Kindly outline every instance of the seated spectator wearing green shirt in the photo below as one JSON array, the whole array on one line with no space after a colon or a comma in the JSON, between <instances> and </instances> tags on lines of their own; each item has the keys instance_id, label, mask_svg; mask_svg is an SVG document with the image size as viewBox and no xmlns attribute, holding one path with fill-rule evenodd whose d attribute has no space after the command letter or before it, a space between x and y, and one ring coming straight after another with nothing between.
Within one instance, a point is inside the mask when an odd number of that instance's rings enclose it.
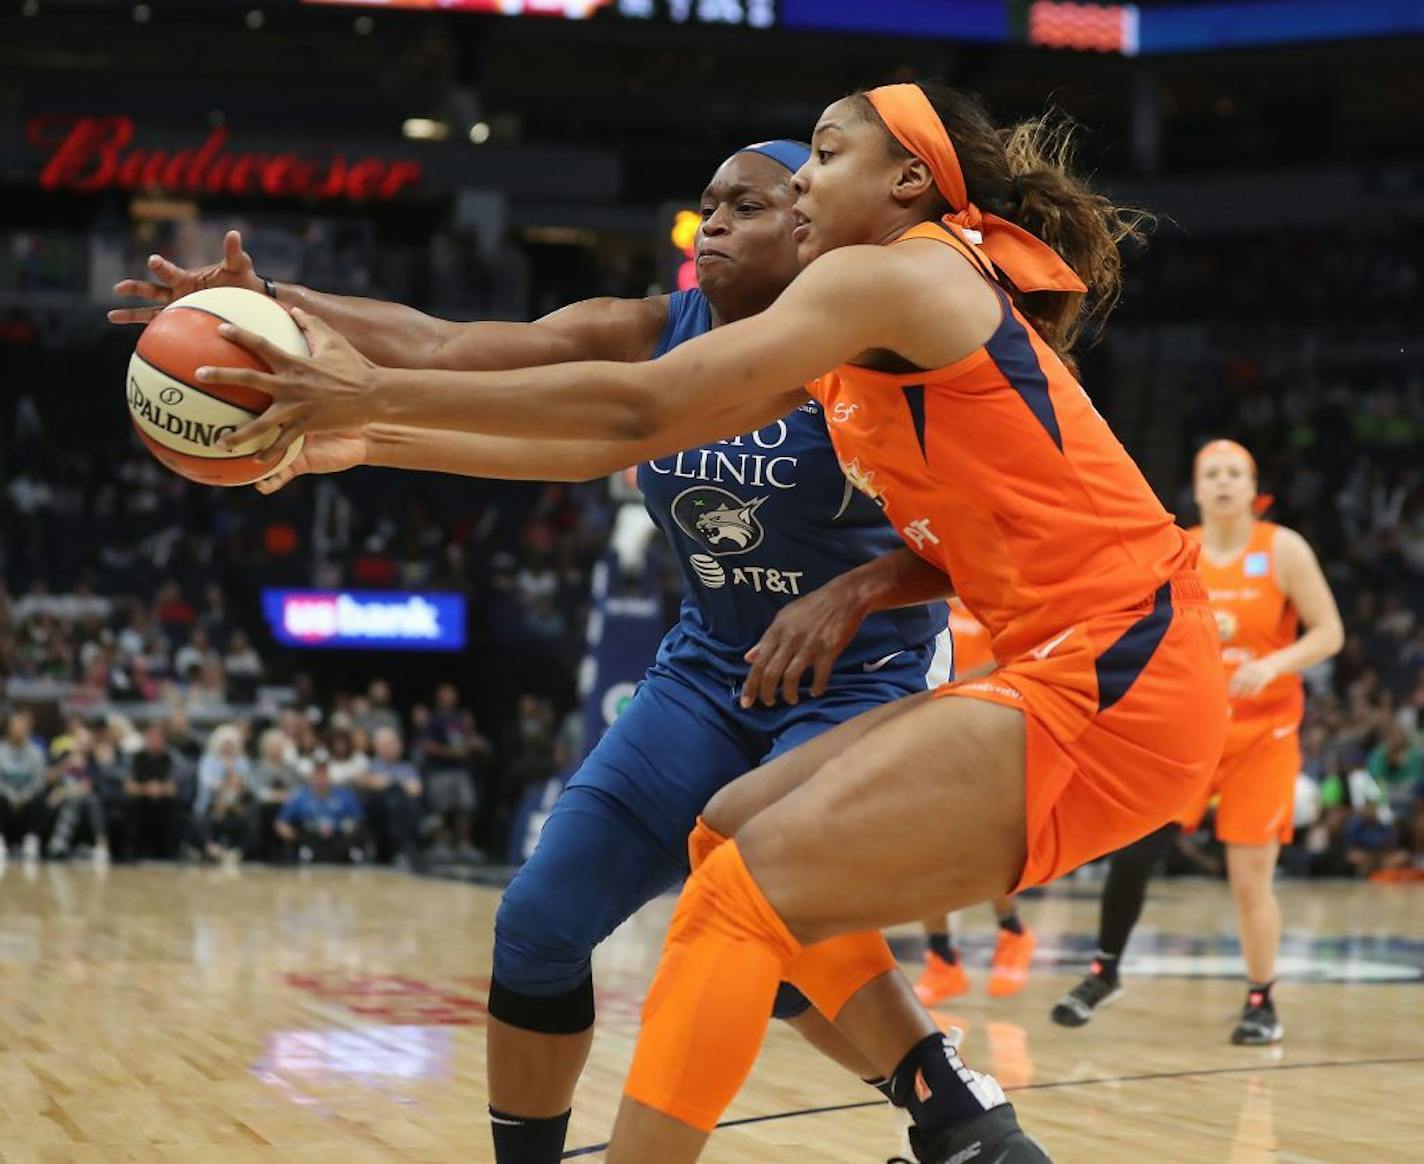
<instances>
[{"instance_id":1,"label":"seated spectator wearing green shirt","mask_svg":"<svg viewBox=\"0 0 1424 1164\"><path fill-rule=\"evenodd\" d=\"M1382 789L1396 812L1405 812L1424 794L1424 751L1402 724L1391 720L1386 730L1384 739L1369 754L1366 767Z\"/></svg>"}]
</instances>

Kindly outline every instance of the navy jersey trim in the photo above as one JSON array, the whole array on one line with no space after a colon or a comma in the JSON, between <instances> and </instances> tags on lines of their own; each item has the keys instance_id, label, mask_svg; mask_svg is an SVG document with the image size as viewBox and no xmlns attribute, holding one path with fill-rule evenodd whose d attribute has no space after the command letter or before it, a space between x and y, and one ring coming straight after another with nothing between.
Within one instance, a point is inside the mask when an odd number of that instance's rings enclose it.
<instances>
[{"instance_id":1,"label":"navy jersey trim","mask_svg":"<svg viewBox=\"0 0 1424 1164\"><path fill-rule=\"evenodd\" d=\"M1009 298L996 288L1003 304L1003 321L985 345L988 354L1008 382L1018 393L1061 452L1063 444L1060 428L1052 402L1047 379L1039 363L1026 330L1013 314Z\"/></svg>"},{"instance_id":2,"label":"navy jersey trim","mask_svg":"<svg viewBox=\"0 0 1424 1164\"><path fill-rule=\"evenodd\" d=\"M1156 593L1153 610L1135 623L1097 659L1095 664L1099 695L1099 712L1105 711L1125 696L1152 658L1165 635L1172 619L1171 586L1169 582L1163 584Z\"/></svg>"},{"instance_id":3,"label":"navy jersey trim","mask_svg":"<svg viewBox=\"0 0 1424 1164\"><path fill-rule=\"evenodd\" d=\"M923 456L927 456L926 447L925 384L903 386L902 390L910 413L916 437Z\"/></svg>"}]
</instances>

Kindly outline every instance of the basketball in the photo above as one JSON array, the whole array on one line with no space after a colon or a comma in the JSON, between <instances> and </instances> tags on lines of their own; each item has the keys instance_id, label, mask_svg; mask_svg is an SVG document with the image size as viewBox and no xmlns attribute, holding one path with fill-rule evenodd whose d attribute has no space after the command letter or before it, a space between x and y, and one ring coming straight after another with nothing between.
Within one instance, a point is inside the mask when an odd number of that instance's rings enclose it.
<instances>
[{"instance_id":1,"label":"basketball","mask_svg":"<svg viewBox=\"0 0 1424 1164\"><path fill-rule=\"evenodd\" d=\"M288 312L272 298L243 288L209 288L192 293L169 304L144 328L128 366L126 396L130 417L143 443L162 465L191 480L205 485L234 486L250 484L288 465L301 451L303 439L295 440L279 464L261 464L254 455L267 445L257 441L228 452L219 449L218 441L264 411L272 401L266 393L247 387L196 384L196 370L203 366L237 366L269 371L261 359L219 336L216 329L226 321L261 335L291 354L307 354L306 338Z\"/></svg>"}]
</instances>

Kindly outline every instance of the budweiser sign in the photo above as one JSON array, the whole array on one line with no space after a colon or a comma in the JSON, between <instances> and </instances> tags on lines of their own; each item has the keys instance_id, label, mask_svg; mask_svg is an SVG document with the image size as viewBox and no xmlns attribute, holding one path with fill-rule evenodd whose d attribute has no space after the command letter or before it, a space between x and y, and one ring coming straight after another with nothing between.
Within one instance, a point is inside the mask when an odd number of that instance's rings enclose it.
<instances>
[{"instance_id":1,"label":"budweiser sign","mask_svg":"<svg viewBox=\"0 0 1424 1164\"><path fill-rule=\"evenodd\" d=\"M218 194L280 198L387 200L422 181L419 163L369 156L349 160L340 152L318 157L289 153L250 152L231 148L229 130L222 126L211 131L200 145L173 151L132 147L135 131L133 119L123 115L90 116L47 114L34 117L28 124L29 141L48 155L38 180L44 189L90 192L110 189L159 190L185 195Z\"/></svg>"}]
</instances>

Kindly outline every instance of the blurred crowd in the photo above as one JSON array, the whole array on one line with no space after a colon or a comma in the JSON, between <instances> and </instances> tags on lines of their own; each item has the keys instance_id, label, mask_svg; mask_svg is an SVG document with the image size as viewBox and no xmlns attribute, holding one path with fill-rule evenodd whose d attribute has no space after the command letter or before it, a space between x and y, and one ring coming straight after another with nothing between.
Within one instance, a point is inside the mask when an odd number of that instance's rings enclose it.
<instances>
[{"instance_id":1,"label":"blurred crowd","mask_svg":"<svg viewBox=\"0 0 1424 1164\"><path fill-rule=\"evenodd\" d=\"M42 733L29 710L11 710L0 737L0 854L61 859L81 852L99 861L179 858L223 862L257 859L273 862L385 862L407 867L417 858L480 860L475 839L492 835L505 778L524 788L566 770L578 743L570 724L560 724L551 703L536 695L521 696L512 725L496 739L484 733L452 683L438 684L429 703L416 704L405 715L392 704L390 684L378 678L360 695L338 694L328 706L304 701L309 692L294 691L289 706L269 715L250 709L201 731L185 711L174 709L143 724L118 709L71 714L56 728Z\"/></svg>"},{"instance_id":2,"label":"blurred crowd","mask_svg":"<svg viewBox=\"0 0 1424 1164\"><path fill-rule=\"evenodd\" d=\"M426 848L499 847L501 823L521 791L581 756L575 732L556 726L574 707L591 565L606 543L615 508L605 484L540 486L366 470L298 483L272 498L193 486L165 472L127 436L117 384L133 335L110 327L66 332L12 313L0 328L0 351L18 389L0 402L7 473L0 503L0 672L16 692L54 700L67 714L38 736L22 715L12 715L0 761L6 840L70 851L80 838L115 855L191 853L395 859ZM1424 847L1424 363L1409 342L1411 322L1424 315L1424 233L1376 226L1337 232L1292 232L1241 239L1159 238L1131 270L1121 321L1090 365L1090 388L1109 400L1146 392L1139 429L1119 428L1179 514L1193 513L1185 466L1204 439L1229 434L1254 450L1276 519L1300 530L1318 550L1344 614L1348 637L1341 655L1311 672L1297 841L1285 859L1299 873L1370 873L1421 864ZM471 648L436 677L459 677L469 704L433 693L429 666L404 684L398 710L386 685L320 669L273 643L261 621L259 590L266 585L455 589L470 597ZM1110 359L1115 337L1154 336L1163 375L1138 381ZM25 387L63 380L93 392L94 407ZM1153 423L1170 425L1166 442L1153 440Z\"/></svg>"}]
</instances>

